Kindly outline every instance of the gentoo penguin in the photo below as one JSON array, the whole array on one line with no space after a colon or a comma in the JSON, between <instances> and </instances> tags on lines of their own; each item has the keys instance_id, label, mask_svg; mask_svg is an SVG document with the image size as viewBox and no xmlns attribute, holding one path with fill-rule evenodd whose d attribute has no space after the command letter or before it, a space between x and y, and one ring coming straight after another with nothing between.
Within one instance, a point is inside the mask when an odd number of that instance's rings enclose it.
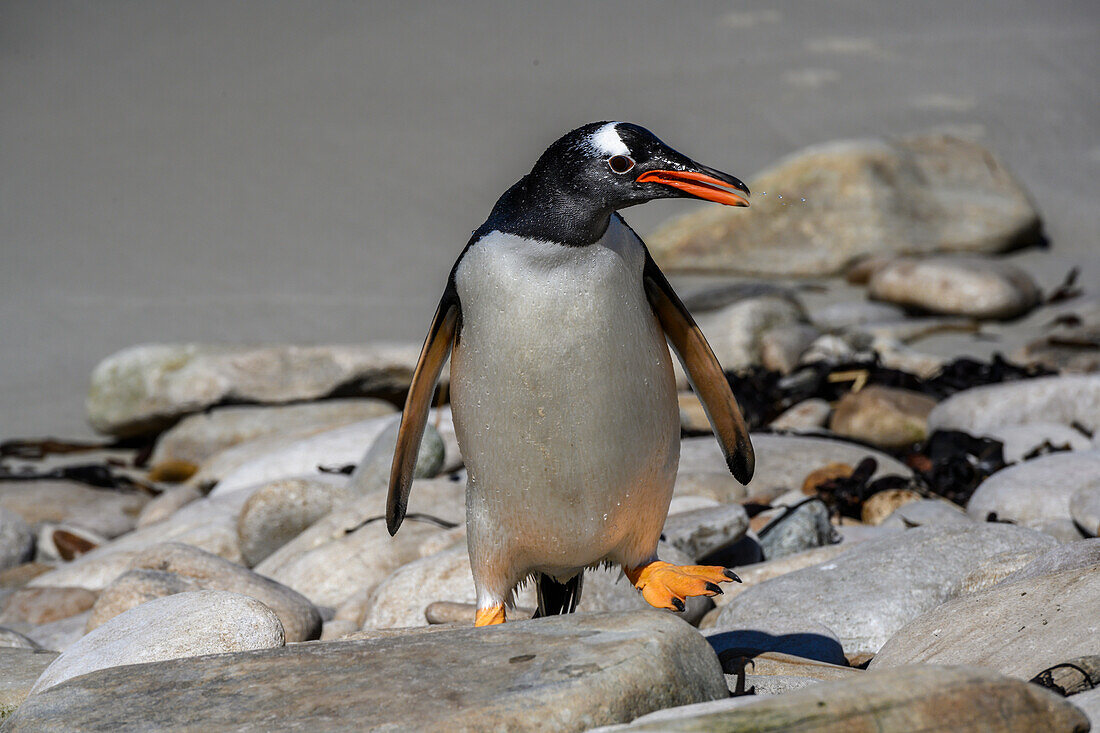
<instances>
[{"instance_id":1,"label":"gentoo penguin","mask_svg":"<svg viewBox=\"0 0 1100 733\"><path fill-rule=\"evenodd\" d=\"M583 570L606 563L617 564L652 606L683 611L685 596L720 594L719 583L737 579L731 571L715 566L675 566L657 559L656 550L672 495L681 444L677 394L668 342L675 348L707 412L732 474L744 484L753 476L754 455L745 424L721 368L704 337L640 239L616 211L654 199L682 197L748 207L748 189L739 179L690 160L638 125L620 122L597 122L577 128L550 145L528 173L501 196L486 221L474 233L452 269L413 376L403 414L391 473L386 519L390 534L396 533L405 515L418 449L438 375L451 354L450 400L457 436L467 466L467 538L477 599L476 626L503 623L517 585L529 578L537 582L539 615L572 612L579 598Z\"/></svg>"}]
</instances>

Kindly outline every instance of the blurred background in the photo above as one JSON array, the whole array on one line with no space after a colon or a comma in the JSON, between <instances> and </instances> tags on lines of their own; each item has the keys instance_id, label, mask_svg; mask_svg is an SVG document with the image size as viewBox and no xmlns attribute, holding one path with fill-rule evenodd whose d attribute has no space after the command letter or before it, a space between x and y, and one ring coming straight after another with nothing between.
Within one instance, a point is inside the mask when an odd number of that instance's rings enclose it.
<instances>
[{"instance_id":1,"label":"blurred background","mask_svg":"<svg viewBox=\"0 0 1100 733\"><path fill-rule=\"evenodd\" d=\"M83 402L92 366L119 348L138 343L192 341L327 343L422 339L449 267L497 198L554 138L583 122L608 118L638 122L687 155L744 178L804 146L829 140L945 129L977 139L997 154L1035 198L1053 249L1014 255L1049 290L1071 265L1082 265L1082 282L1100 282L1100 207L1096 203L1100 166L1100 3L1090 0L885 3L875 0L720 2L393 2L30 2L0 2L0 422L2 437L87 434ZM707 205L667 200L630 210L626 217L643 236L666 219Z\"/></svg>"}]
</instances>

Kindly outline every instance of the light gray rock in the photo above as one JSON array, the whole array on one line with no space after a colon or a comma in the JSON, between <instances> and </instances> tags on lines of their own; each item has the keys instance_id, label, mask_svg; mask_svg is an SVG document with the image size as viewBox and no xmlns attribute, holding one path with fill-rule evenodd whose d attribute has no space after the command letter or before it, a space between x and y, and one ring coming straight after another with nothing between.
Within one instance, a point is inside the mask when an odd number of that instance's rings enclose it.
<instances>
[{"instance_id":1,"label":"light gray rock","mask_svg":"<svg viewBox=\"0 0 1100 733\"><path fill-rule=\"evenodd\" d=\"M769 424L771 428L778 431L806 432L817 431L825 426L832 411L831 405L825 400L818 398L810 398L790 407Z\"/></svg>"},{"instance_id":2,"label":"light gray rock","mask_svg":"<svg viewBox=\"0 0 1100 733\"><path fill-rule=\"evenodd\" d=\"M283 630L278 618L267 606L249 596L220 590L203 590L172 595L145 603L120 615L89 633L61 654L41 675L32 690L32 694L51 688L75 677L106 668L214 654L284 646Z\"/></svg>"},{"instance_id":3,"label":"light gray rock","mask_svg":"<svg viewBox=\"0 0 1100 733\"><path fill-rule=\"evenodd\" d=\"M888 516L879 526L881 527L907 529L920 526L969 524L973 522L963 508L943 499L923 499L901 505Z\"/></svg>"},{"instance_id":4,"label":"light gray rock","mask_svg":"<svg viewBox=\"0 0 1100 733\"><path fill-rule=\"evenodd\" d=\"M735 370L761 364L763 360L763 337L770 330L804 323L806 319L803 309L788 299L776 296L761 296L734 303L716 311L700 314L697 321L723 368L727 370Z\"/></svg>"},{"instance_id":5,"label":"light gray rock","mask_svg":"<svg viewBox=\"0 0 1100 733\"><path fill-rule=\"evenodd\" d=\"M365 454L360 458L348 484L349 491L360 496L377 491L387 490L401 420L400 416L390 420L383 430L368 447ZM413 474L414 478L434 478L444 466L445 450L443 439L430 421L425 426L424 434L419 447Z\"/></svg>"},{"instance_id":6,"label":"light gray rock","mask_svg":"<svg viewBox=\"0 0 1100 733\"><path fill-rule=\"evenodd\" d=\"M136 527L140 528L149 526L166 519L187 504L202 498L203 494L196 486L185 484L167 489L147 504L142 510L137 519Z\"/></svg>"},{"instance_id":7,"label":"light gray rock","mask_svg":"<svg viewBox=\"0 0 1100 733\"><path fill-rule=\"evenodd\" d=\"M670 513L665 522L662 533L663 540L695 561L714 551L733 543L743 537L748 528L749 520L744 508L738 504L727 504L714 507L702 508L691 511L674 514Z\"/></svg>"},{"instance_id":8,"label":"light gray rock","mask_svg":"<svg viewBox=\"0 0 1100 733\"><path fill-rule=\"evenodd\" d=\"M735 303L762 297L774 297L784 299L800 309L802 304L795 289L780 284L753 279L735 282L728 282L703 288L683 296L683 302L693 315L697 316L705 312L715 311Z\"/></svg>"},{"instance_id":9,"label":"light gray rock","mask_svg":"<svg viewBox=\"0 0 1100 733\"><path fill-rule=\"evenodd\" d=\"M928 417L929 430L960 430L976 435L992 434L1005 426L1035 423L1060 423L1068 426L1076 423L1095 433L1100 427L1100 374L1046 377L972 388L955 394L938 405Z\"/></svg>"},{"instance_id":10,"label":"light gray rock","mask_svg":"<svg viewBox=\"0 0 1100 733\"><path fill-rule=\"evenodd\" d=\"M315 346L274 345L253 347L188 343L184 344L150 344L131 347L105 358L93 371L86 407L91 425L100 432L121 436L138 435L159 430L181 417L220 403L233 402L273 404L309 400L327 396L340 387L341 392L368 395L403 389L408 386L420 350L415 346L386 344Z\"/></svg>"},{"instance_id":11,"label":"light gray rock","mask_svg":"<svg viewBox=\"0 0 1100 733\"><path fill-rule=\"evenodd\" d=\"M37 626L27 625L22 628L23 633L42 648L58 652L62 652L84 636L86 624L90 614L90 610L80 614Z\"/></svg>"},{"instance_id":12,"label":"light gray rock","mask_svg":"<svg viewBox=\"0 0 1100 733\"><path fill-rule=\"evenodd\" d=\"M1071 522L1070 499L1079 490L1100 491L1100 451L1077 451L1051 454L1004 469L987 478L972 495L967 505L967 515L978 521L985 521L993 513L999 521L1008 521L1037 528L1052 520L1067 523Z\"/></svg>"},{"instance_id":13,"label":"light gray rock","mask_svg":"<svg viewBox=\"0 0 1100 733\"><path fill-rule=\"evenodd\" d=\"M854 466L867 457L874 457L879 464L874 477L890 474L909 477L913 472L894 458L875 450L846 442L817 437L755 433L750 436L755 451L756 463L754 477L745 489L748 495L769 493L778 488L783 492L801 488L804 479L811 471L831 463L845 463ZM712 473L729 475L721 450L712 436L688 438L681 441L680 471L686 473Z\"/></svg>"},{"instance_id":14,"label":"light gray rock","mask_svg":"<svg viewBox=\"0 0 1100 733\"><path fill-rule=\"evenodd\" d=\"M1067 700L1084 713L1092 727L1092 730L1096 730L1100 725L1100 687L1086 692L1078 693Z\"/></svg>"},{"instance_id":15,"label":"light gray rock","mask_svg":"<svg viewBox=\"0 0 1100 733\"><path fill-rule=\"evenodd\" d=\"M382 400L372 399L334 399L316 402L286 405L252 405L223 407L186 417L159 437L150 461L153 466L168 461L183 461L197 466L216 453L237 444L263 437L276 436L290 436L301 437L369 419L386 416L396 411L393 405Z\"/></svg>"},{"instance_id":16,"label":"light gray rock","mask_svg":"<svg viewBox=\"0 0 1100 733\"><path fill-rule=\"evenodd\" d=\"M0 645L0 723L13 714L27 696L39 676L58 655L54 652L29 648L10 648Z\"/></svg>"},{"instance_id":17,"label":"light gray rock","mask_svg":"<svg viewBox=\"0 0 1100 733\"><path fill-rule=\"evenodd\" d=\"M611 726L593 730L589 733L610 733L614 731L757 731L770 733L782 731L892 731L941 730L966 731L996 731L1000 733L1030 733L1037 730L1081 733L1089 728L1085 715L1064 698L1043 688L977 668L929 666L872 671L845 680L816 684L778 696L750 696L667 709L639 718L629 725Z\"/></svg>"},{"instance_id":18,"label":"light gray rock","mask_svg":"<svg viewBox=\"0 0 1100 733\"><path fill-rule=\"evenodd\" d=\"M813 323L824 331L840 331L865 324L876 323L903 322L906 317L905 310L887 303L863 301L843 301L827 304L813 310L810 314Z\"/></svg>"},{"instance_id":19,"label":"light gray rock","mask_svg":"<svg viewBox=\"0 0 1100 733\"><path fill-rule=\"evenodd\" d=\"M976 524L920 527L862 543L829 561L784 575L746 589L723 606L714 628L721 630L736 629L752 623L777 623L781 617L819 622L837 633L847 655L874 653L905 623L938 605L960 595L988 587L1056 543L1052 538L1025 528L1008 525ZM1012 558L1001 558L1002 553L1012 553Z\"/></svg>"},{"instance_id":20,"label":"light gray rock","mask_svg":"<svg viewBox=\"0 0 1100 733\"><path fill-rule=\"evenodd\" d=\"M1059 448L1067 447L1071 450L1087 450L1091 448L1091 440L1078 430L1060 423L1032 422L1021 425L1008 425L986 432L985 436L1001 441L1003 445L1003 456L1006 463L1016 463L1025 460L1028 455L1043 448L1046 444Z\"/></svg>"},{"instance_id":21,"label":"light gray rock","mask_svg":"<svg viewBox=\"0 0 1100 733\"><path fill-rule=\"evenodd\" d=\"M1084 532L1093 537L1100 535L1100 488L1094 487L1085 487L1075 492L1070 498L1070 514L1076 525Z\"/></svg>"},{"instance_id":22,"label":"light gray rock","mask_svg":"<svg viewBox=\"0 0 1100 733\"><path fill-rule=\"evenodd\" d=\"M1092 538L1059 545L1038 556L1023 567L1005 577L1001 582L1003 584L1030 579L1067 570L1092 567L1100 565L1100 539Z\"/></svg>"},{"instance_id":23,"label":"light gray rock","mask_svg":"<svg viewBox=\"0 0 1100 733\"><path fill-rule=\"evenodd\" d=\"M86 626L86 631L91 631L118 615L148 601L183 592L202 590L202 586L197 580L171 572L146 569L128 570L101 592L92 607Z\"/></svg>"},{"instance_id":24,"label":"light gray rock","mask_svg":"<svg viewBox=\"0 0 1100 733\"><path fill-rule=\"evenodd\" d=\"M799 365L801 357L821 334L816 327L805 323L796 323L769 329L761 335L760 342L761 365L768 369L786 374L792 371Z\"/></svg>"},{"instance_id":25,"label":"light gray rock","mask_svg":"<svg viewBox=\"0 0 1100 733\"><path fill-rule=\"evenodd\" d=\"M252 493L242 508L237 521L238 537L242 556L246 565L254 566L340 505L350 502L351 494L343 487L326 482L304 479L285 479L268 483Z\"/></svg>"},{"instance_id":26,"label":"light gray rock","mask_svg":"<svg viewBox=\"0 0 1100 733\"><path fill-rule=\"evenodd\" d=\"M78 483L60 480L42 480L38 481L5 481L0 484L0 508L21 516L31 526L44 522L77 526L111 539L134 529L137 515L149 500L148 495L112 489L97 489Z\"/></svg>"},{"instance_id":27,"label":"light gray rock","mask_svg":"<svg viewBox=\"0 0 1100 733\"><path fill-rule=\"evenodd\" d=\"M943 333L972 333L978 331L978 323L971 318L946 316L928 316L882 322L878 321L870 322L848 328L845 333L853 335L857 334L864 335L873 341L882 341L886 340L908 344L927 337Z\"/></svg>"},{"instance_id":28,"label":"light gray rock","mask_svg":"<svg viewBox=\"0 0 1100 733\"><path fill-rule=\"evenodd\" d=\"M1100 654L1100 573L1093 568L1078 568L1007 583L945 603L909 622L892 636L871 661L869 670L916 664L965 665L981 666L1005 675L1028 680L1049 667L1076 657Z\"/></svg>"},{"instance_id":29,"label":"light gray rock","mask_svg":"<svg viewBox=\"0 0 1100 733\"><path fill-rule=\"evenodd\" d=\"M18 632L8 628L0 627L0 648L39 649L40 647L34 640Z\"/></svg>"},{"instance_id":30,"label":"light gray rock","mask_svg":"<svg viewBox=\"0 0 1100 733\"><path fill-rule=\"evenodd\" d=\"M715 596L715 604L720 607L726 605L735 597L749 588L776 577L829 561L859 543L847 543L826 545L774 560L767 560L735 567L736 571L742 582L725 586L723 595Z\"/></svg>"},{"instance_id":31,"label":"light gray rock","mask_svg":"<svg viewBox=\"0 0 1100 733\"><path fill-rule=\"evenodd\" d=\"M464 628L362 640L331 642L188 660L186 665L166 663L103 670L32 696L9 723L10 731L42 730L44 721L77 721L86 728L116 730L128 720L162 729L242 730L270 720L283 730L337 730L369 726L384 730L523 730L534 726L575 733L596 726L625 721L659 708L726 697L726 684L714 654L693 628L664 614L648 613L571 616L510 623L489 629ZM409 705L410 698L432 700L431 704Z\"/></svg>"},{"instance_id":32,"label":"light gray rock","mask_svg":"<svg viewBox=\"0 0 1100 733\"><path fill-rule=\"evenodd\" d=\"M140 592L134 593L135 583L125 575L103 591L107 598L104 606L97 604L99 612L93 614L99 624L114 616L107 614L107 608L118 614L148 600L142 596L160 592L163 596L190 590L187 586L193 583L197 589L231 591L255 598L271 609L279 618L288 642L305 641L318 638L321 630L321 617L316 608L302 595L279 583L219 557L187 545L176 543L167 543L149 548L135 557L131 564L132 570L150 570L181 576L182 582L153 583L148 576L139 577ZM124 587L116 587L121 580Z\"/></svg>"},{"instance_id":33,"label":"light gray rock","mask_svg":"<svg viewBox=\"0 0 1100 733\"><path fill-rule=\"evenodd\" d=\"M670 222L646 238L656 262L668 271L719 271L750 275L819 277L842 272L849 264L870 254L946 252L999 252L1040 240L1039 219L1027 193L986 148L976 143L936 133L895 139L837 141L801 150L754 177L750 185L755 195L750 209L729 210L712 207Z\"/></svg>"},{"instance_id":34,"label":"light gray rock","mask_svg":"<svg viewBox=\"0 0 1100 733\"><path fill-rule=\"evenodd\" d=\"M824 503L816 499L810 499L788 509L758 532L758 540L766 559L772 560L806 551L813 548L838 542L839 538L831 523L828 510Z\"/></svg>"},{"instance_id":35,"label":"light gray rock","mask_svg":"<svg viewBox=\"0 0 1100 733\"><path fill-rule=\"evenodd\" d=\"M723 473L707 471L699 472L688 470L681 463L681 469L677 474L674 489L673 499L692 497L698 499L708 499L717 503L730 503L742 501L747 497L746 487L732 477L728 470Z\"/></svg>"},{"instance_id":36,"label":"light gray rock","mask_svg":"<svg viewBox=\"0 0 1100 733\"><path fill-rule=\"evenodd\" d=\"M30 527L21 516L12 511L0 507L0 571L29 561L34 556L34 534Z\"/></svg>"},{"instance_id":37,"label":"light gray rock","mask_svg":"<svg viewBox=\"0 0 1100 733\"><path fill-rule=\"evenodd\" d=\"M983 319L1010 319L1024 314L1038 304L1041 294L1035 282L1027 272L1009 263L998 260L954 257L933 257L924 259L900 258L877 270L868 282L869 297L908 307L914 307L934 313L960 315Z\"/></svg>"}]
</instances>

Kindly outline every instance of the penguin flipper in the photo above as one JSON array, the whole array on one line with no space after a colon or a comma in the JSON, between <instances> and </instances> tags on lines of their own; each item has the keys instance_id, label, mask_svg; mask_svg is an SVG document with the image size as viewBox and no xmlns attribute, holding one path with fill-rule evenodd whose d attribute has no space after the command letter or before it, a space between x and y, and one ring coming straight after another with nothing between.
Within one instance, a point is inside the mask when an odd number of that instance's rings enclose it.
<instances>
[{"instance_id":1,"label":"penguin flipper","mask_svg":"<svg viewBox=\"0 0 1100 733\"><path fill-rule=\"evenodd\" d=\"M399 428L391 470L386 511L387 528L391 536L396 533L405 516L416 462L437 380L450 353L456 334L460 311L460 304L452 281L445 290L430 327L412 377Z\"/></svg>"},{"instance_id":2,"label":"penguin flipper","mask_svg":"<svg viewBox=\"0 0 1100 733\"><path fill-rule=\"evenodd\" d=\"M754 472L755 457L746 424L720 365L700 329L656 263L647 251L643 275L644 288L650 304L669 341L679 356L701 402L724 453L730 472L743 484L748 484Z\"/></svg>"}]
</instances>

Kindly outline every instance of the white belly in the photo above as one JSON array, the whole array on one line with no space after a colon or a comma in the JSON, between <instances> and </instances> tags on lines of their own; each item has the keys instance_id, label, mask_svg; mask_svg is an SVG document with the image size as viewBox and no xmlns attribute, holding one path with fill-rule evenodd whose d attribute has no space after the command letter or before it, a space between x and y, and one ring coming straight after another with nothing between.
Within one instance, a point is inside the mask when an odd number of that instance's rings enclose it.
<instances>
[{"instance_id":1,"label":"white belly","mask_svg":"<svg viewBox=\"0 0 1100 733\"><path fill-rule=\"evenodd\" d=\"M469 539L475 574L501 575L500 583L513 582L536 570L564 576L599 561L638 562L653 550L666 514L678 461L679 425L673 370L664 335L647 301L642 285L643 249L634 234L615 219L598 244L573 248L493 233L470 248L456 271L456 285L462 308L462 329L451 360L451 399L457 433L469 473L467 501Z\"/></svg>"}]
</instances>

